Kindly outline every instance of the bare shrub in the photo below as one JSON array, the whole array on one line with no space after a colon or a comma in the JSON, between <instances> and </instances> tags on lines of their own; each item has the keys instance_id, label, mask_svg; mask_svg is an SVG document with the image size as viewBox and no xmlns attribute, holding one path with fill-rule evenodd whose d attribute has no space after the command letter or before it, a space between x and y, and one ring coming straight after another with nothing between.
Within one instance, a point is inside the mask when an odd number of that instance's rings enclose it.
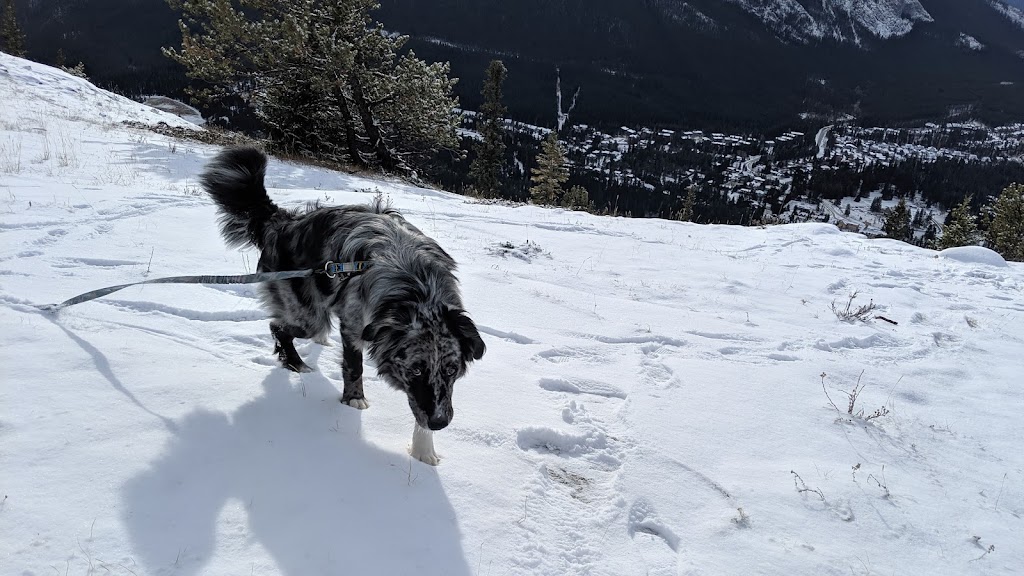
<instances>
[{"instance_id":1,"label":"bare shrub","mask_svg":"<svg viewBox=\"0 0 1024 576\"><path fill-rule=\"evenodd\" d=\"M869 414L865 414L864 409L856 406L859 396L867 386L861 382L864 372L862 371L851 391L841 391L848 397L848 401L845 413L849 418L840 417L851 423L856 418L866 422L886 416L890 413L889 409L884 405ZM820 375L823 390L831 406L842 415L843 411L834 403L829 394L825 382L826 375L823 371Z\"/></svg>"},{"instance_id":2,"label":"bare shrub","mask_svg":"<svg viewBox=\"0 0 1024 576\"><path fill-rule=\"evenodd\" d=\"M0 143L0 172L8 174L20 174L22 166L21 160L22 146L21 138L17 139L11 139L4 143Z\"/></svg>"},{"instance_id":3,"label":"bare shrub","mask_svg":"<svg viewBox=\"0 0 1024 576\"><path fill-rule=\"evenodd\" d=\"M854 300L857 298L858 294L855 290L849 297L845 307L841 308L833 301L830 307L832 311L838 319L848 322L853 322L857 321L868 322L872 317L872 313L879 308L871 301L867 304L854 307Z\"/></svg>"}]
</instances>

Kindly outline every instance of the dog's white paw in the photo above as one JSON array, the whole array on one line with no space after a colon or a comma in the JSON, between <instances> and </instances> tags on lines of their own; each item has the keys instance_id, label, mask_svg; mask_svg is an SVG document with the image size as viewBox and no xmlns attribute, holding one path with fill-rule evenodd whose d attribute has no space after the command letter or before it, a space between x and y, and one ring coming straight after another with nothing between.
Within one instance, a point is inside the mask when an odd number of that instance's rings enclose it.
<instances>
[{"instance_id":1,"label":"dog's white paw","mask_svg":"<svg viewBox=\"0 0 1024 576\"><path fill-rule=\"evenodd\" d=\"M418 460L432 466L437 466L441 459L434 449L432 436L433 434L431 430L420 427L418 424L414 424L414 429L412 443L409 449L409 454Z\"/></svg>"},{"instance_id":2,"label":"dog's white paw","mask_svg":"<svg viewBox=\"0 0 1024 576\"><path fill-rule=\"evenodd\" d=\"M419 454L415 453L411 448L410 450L410 455L420 461L426 464L433 466L437 466L440 462L440 457L436 453L432 452L428 454Z\"/></svg>"},{"instance_id":3,"label":"dog's white paw","mask_svg":"<svg viewBox=\"0 0 1024 576\"><path fill-rule=\"evenodd\" d=\"M363 398L353 398L342 403L359 410L366 410L369 406L368 402Z\"/></svg>"}]
</instances>

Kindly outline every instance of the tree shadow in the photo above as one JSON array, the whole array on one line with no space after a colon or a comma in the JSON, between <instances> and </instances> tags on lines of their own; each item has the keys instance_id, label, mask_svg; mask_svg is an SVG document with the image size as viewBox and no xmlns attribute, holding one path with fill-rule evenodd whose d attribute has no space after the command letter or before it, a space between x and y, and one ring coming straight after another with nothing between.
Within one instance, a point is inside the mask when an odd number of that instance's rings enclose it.
<instances>
[{"instance_id":1,"label":"tree shadow","mask_svg":"<svg viewBox=\"0 0 1024 576\"><path fill-rule=\"evenodd\" d=\"M411 477L407 471L408 459L369 445L361 437L361 412L339 405L335 387L319 373L303 375L304 393L300 394L291 383L287 371L276 369L262 382L263 394L230 415L198 409L179 422L162 456L122 487L122 518L137 553L151 574L171 570L178 574L194 574L202 570L217 548L218 516L232 498L244 506L248 519L248 538L259 542L273 557L281 573L291 576L314 574L405 574L427 572L469 576L455 515L435 470L413 461Z\"/></svg>"}]
</instances>

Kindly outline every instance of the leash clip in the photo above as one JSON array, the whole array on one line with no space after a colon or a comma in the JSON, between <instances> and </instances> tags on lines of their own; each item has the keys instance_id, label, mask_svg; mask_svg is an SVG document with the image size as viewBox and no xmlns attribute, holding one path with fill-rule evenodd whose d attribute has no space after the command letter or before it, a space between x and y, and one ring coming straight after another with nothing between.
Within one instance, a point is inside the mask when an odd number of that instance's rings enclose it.
<instances>
[{"instance_id":1,"label":"leash clip","mask_svg":"<svg viewBox=\"0 0 1024 576\"><path fill-rule=\"evenodd\" d=\"M338 275L336 272L332 272L332 267L336 264L332 261L327 261L324 266L323 273L329 278L334 278Z\"/></svg>"}]
</instances>

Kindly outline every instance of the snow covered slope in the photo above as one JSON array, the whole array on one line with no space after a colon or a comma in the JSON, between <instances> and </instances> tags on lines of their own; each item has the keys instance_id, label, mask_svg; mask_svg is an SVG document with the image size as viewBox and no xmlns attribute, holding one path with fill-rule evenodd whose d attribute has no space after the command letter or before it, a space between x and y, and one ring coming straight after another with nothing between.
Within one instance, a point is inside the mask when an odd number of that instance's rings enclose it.
<instances>
[{"instance_id":1,"label":"snow covered slope","mask_svg":"<svg viewBox=\"0 0 1024 576\"><path fill-rule=\"evenodd\" d=\"M903 36L910 32L916 22L930 22L934 19L917 0L728 0L756 16L781 37L805 43L810 41L826 39L861 44L861 33L883 39Z\"/></svg>"},{"instance_id":2,"label":"snow covered slope","mask_svg":"<svg viewBox=\"0 0 1024 576\"><path fill-rule=\"evenodd\" d=\"M1024 29L1024 9L1012 5L1002 1L1003 0L990 0L990 5L998 12L1022 29Z\"/></svg>"},{"instance_id":3,"label":"snow covered slope","mask_svg":"<svg viewBox=\"0 0 1024 576\"><path fill-rule=\"evenodd\" d=\"M411 460L405 451L412 425L405 399L367 372L368 411L340 406L339 348L303 342L300 351L317 372L298 376L275 366L266 322L250 286L152 286L129 289L48 317L32 307L108 285L178 274L245 272L254 268L257 254L224 249L210 200L196 193L196 173L217 150L124 127L121 120L186 124L175 117L99 91L49 68L0 54L0 363L0 574L220 575L407 574L1014 574L1024 563L1024 466L1021 376L1024 370L1024 269L979 248L943 254L816 225L745 228L601 217L561 210L476 203L451 194L274 161L267 179L281 204L365 202L378 190L457 258L466 302L488 343L488 353L456 387L454 423L434 438L443 460L436 469ZM844 307L854 290L857 304L876 304L867 322L841 322L829 307Z\"/></svg>"}]
</instances>

